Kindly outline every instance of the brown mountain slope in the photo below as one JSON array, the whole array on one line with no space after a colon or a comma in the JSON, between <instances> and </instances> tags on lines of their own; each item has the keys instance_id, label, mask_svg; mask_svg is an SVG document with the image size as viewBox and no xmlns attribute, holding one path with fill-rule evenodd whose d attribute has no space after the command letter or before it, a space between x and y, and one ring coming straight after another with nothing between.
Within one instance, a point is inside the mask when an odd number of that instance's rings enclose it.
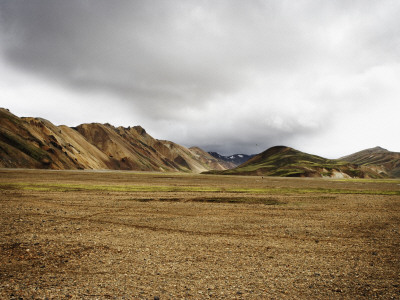
<instances>
[{"instance_id":1,"label":"brown mountain slope","mask_svg":"<svg viewBox=\"0 0 400 300\"><path fill-rule=\"evenodd\" d=\"M104 169L110 166L105 155L99 151L79 135L76 131L72 130L66 126L56 126L44 119L38 118L21 118L29 125L24 127L43 144L42 149L49 153L51 160L51 167L54 169L89 169Z\"/></svg>"},{"instance_id":2,"label":"brown mountain slope","mask_svg":"<svg viewBox=\"0 0 400 300\"><path fill-rule=\"evenodd\" d=\"M379 169L386 173L392 177L400 177L400 153L396 152L392 152L380 147L376 147L363 150L347 156L342 157L341 160L347 161L353 163L361 165Z\"/></svg>"},{"instance_id":3,"label":"brown mountain slope","mask_svg":"<svg viewBox=\"0 0 400 300\"><path fill-rule=\"evenodd\" d=\"M160 171L160 169L164 164L157 155L156 151L154 151L147 145L134 128L116 128L107 124L92 123L79 125L76 129L84 138L108 156L108 158L112 165L112 169L136 170L149 171ZM174 167L168 167L167 170L172 170Z\"/></svg>"},{"instance_id":4,"label":"brown mountain slope","mask_svg":"<svg viewBox=\"0 0 400 300\"><path fill-rule=\"evenodd\" d=\"M39 148L42 146L39 140L32 136L24 126L24 122L20 119L4 109L0 109L0 167L11 167L15 168L28 166L32 168L39 168L47 166L50 158L47 152Z\"/></svg>"},{"instance_id":5,"label":"brown mountain slope","mask_svg":"<svg viewBox=\"0 0 400 300\"><path fill-rule=\"evenodd\" d=\"M201 149L197 152L172 142L156 140L146 133L144 129L139 126L125 128L121 127L116 128L108 124L82 124L75 128L70 128L66 126L56 126L46 120L38 118L19 118L5 109L0 109L0 167L70 169L107 169L153 171L170 171L201 172L214 168L222 170L227 166L222 163L199 154Z\"/></svg>"},{"instance_id":6,"label":"brown mountain slope","mask_svg":"<svg viewBox=\"0 0 400 300\"><path fill-rule=\"evenodd\" d=\"M106 169L110 167L107 156L85 140L79 133L66 126L56 126L46 120L38 118L20 118L1 108L0 113L0 145L1 149L0 162L0 167L68 169Z\"/></svg>"},{"instance_id":7,"label":"brown mountain slope","mask_svg":"<svg viewBox=\"0 0 400 300\"><path fill-rule=\"evenodd\" d=\"M75 129L86 138L91 143L107 155L113 164L113 169L139 170L146 171L197 171L197 168L191 168L188 162L189 155L185 155L190 150L170 142L156 140L146 133L142 127L138 126L125 128L121 127L116 128L108 124L103 124L93 123L80 125ZM186 159L181 156L186 156Z\"/></svg>"},{"instance_id":8,"label":"brown mountain slope","mask_svg":"<svg viewBox=\"0 0 400 300\"><path fill-rule=\"evenodd\" d=\"M218 164L213 159L208 157L207 153L199 148L194 147L190 148L185 147L176 143L164 140L157 140L157 145L153 146L157 149L170 159L184 167L188 170L192 170L194 172L199 173L207 170L214 169L224 170L226 167L222 161ZM164 149L168 149L164 152L161 148L161 144Z\"/></svg>"},{"instance_id":9,"label":"brown mountain slope","mask_svg":"<svg viewBox=\"0 0 400 300\"><path fill-rule=\"evenodd\" d=\"M210 166L212 170L222 170L229 169L233 168L237 166L235 163L216 158L209 153L205 151L198 147L193 147L189 148L191 152L195 154L198 160L199 160L205 164Z\"/></svg>"}]
</instances>

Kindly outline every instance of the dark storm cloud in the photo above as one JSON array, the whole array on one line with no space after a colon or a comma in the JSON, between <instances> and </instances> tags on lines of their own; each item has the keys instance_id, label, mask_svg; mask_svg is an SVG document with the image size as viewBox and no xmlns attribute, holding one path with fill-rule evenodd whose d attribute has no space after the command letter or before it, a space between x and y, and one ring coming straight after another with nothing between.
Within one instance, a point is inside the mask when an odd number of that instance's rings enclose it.
<instances>
[{"instance_id":1,"label":"dark storm cloud","mask_svg":"<svg viewBox=\"0 0 400 300\"><path fill-rule=\"evenodd\" d=\"M184 93L200 94L204 91L231 85L233 76L227 76L217 69L217 61L211 61L215 58L208 52L217 50L217 42L202 25L203 20L194 21L187 17L196 7L186 7L185 2L176 2L174 6L162 1L117 1L116 5L109 1L44 1L8 1L2 4L3 25L11 36L6 52L7 58L17 65L48 76L53 76L68 83L82 87L110 89L125 94L132 94L132 99L139 101L162 97L169 99L182 98ZM210 38L208 42L204 40Z\"/></svg>"},{"instance_id":2,"label":"dark storm cloud","mask_svg":"<svg viewBox=\"0 0 400 300\"><path fill-rule=\"evenodd\" d=\"M253 153L275 144L294 143L296 137L312 137L337 123L346 105L356 107L361 103L374 103L372 96L385 88L378 79L386 80L383 73L396 75L399 70L388 67L398 64L400 52L399 23L400 4L396 1L298 1L224 0L214 1L176 0L172 1L148 0L144 1L68 0L0 0L0 53L7 64L49 82L60 83L67 89L84 92L81 102L82 109L92 106L95 101L84 98L92 92L109 95L98 102L99 107L106 107L106 100L122 107L121 119L128 120L132 110L141 118L157 137L171 139L189 146L194 144L226 153L241 152Z\"/></svg>"},{"instance_id":3,"label":"dark storm cloud","mask_svg":"<svg viewBox=\"0 0 400 300\"><path fill-rule=\"evenodd\" d=\"M293 23L279 29L275 16L281 9L273 2L254 1L250 6L241 1L201 1L75 1L36 0L22 1L2 2L2 23L9 37L5 47L5 53L8 60L22 68L65 82L75 87L110 90L132 100L137 105L165 106L169 104L200 105L215 93L231 92L251 79L252 73L260 68L274 68L296 63L296 52L301 52L303 48L295 49L297 33Z\"/></svg>"}]
</instances>

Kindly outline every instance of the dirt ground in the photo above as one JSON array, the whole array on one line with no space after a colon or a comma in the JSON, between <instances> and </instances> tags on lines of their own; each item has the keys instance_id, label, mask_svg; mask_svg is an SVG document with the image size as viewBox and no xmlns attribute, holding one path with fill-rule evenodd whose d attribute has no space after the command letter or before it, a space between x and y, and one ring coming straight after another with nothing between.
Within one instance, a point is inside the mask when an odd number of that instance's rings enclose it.
<instances>
[{"instance_id":1,"label":"dirt ground","mask_svg":"<svg viewBox=\"0 0 400 300\"><path fill-rule=\"evenodd\" d=\"M308 179L117 172L20 170L2 170L0 172L0 299L254 299L355 299L359 298L400 299L400 180L344 180Z\"/></svg>"}]
</instances>

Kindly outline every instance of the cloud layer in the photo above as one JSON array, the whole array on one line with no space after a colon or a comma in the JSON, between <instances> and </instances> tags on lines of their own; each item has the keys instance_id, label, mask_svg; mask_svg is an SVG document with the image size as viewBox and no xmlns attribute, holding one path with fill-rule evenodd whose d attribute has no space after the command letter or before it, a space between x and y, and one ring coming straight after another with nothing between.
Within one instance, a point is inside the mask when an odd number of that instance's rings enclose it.
<instances>
[{"instance_id":1,"label":"cloud layer","mask_svg":"<svg viewBox=\"0 0 400 300\"><path fill-rule=\"evenodd\" d=\"M400 56L400 3L396 1L257 1L205 1L183 0L168 1L30 0L0 0L1 64L0 79L4 79L0 101L14 113L35 114L60 123L103 121L125 126L141 124L156 138L170 139L188 146L194 145L226 154L241 152L256 153L276 144L284 144L315 153L332 157L378 145L400 152L400 145L393 135L393 128L400 128L396 110L400 110L399 100Z\"/></svg>"}]
</instances>

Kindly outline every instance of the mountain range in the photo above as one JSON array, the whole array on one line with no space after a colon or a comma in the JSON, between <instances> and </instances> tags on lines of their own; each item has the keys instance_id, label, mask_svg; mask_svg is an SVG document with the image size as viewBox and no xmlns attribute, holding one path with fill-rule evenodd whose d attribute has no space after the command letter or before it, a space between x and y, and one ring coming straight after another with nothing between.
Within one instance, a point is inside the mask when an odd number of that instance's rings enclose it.
<instances>
[{"instance_id":1,"label":"mountain range","mask_svg":"<svg viewBox=\"0 0 400 300\"><path fill-rule=\"evenodd\" d=\"M232 168L237 166L247 161L252 158L256 154L251 155L243 154L235 154L227 156L224 156L216 152L208 152L209 154L218 159L227 162L232 163Z\"/></svg>"},{"instance_id":2,"label":"mountain range","mask_svg":"<svg viewBox=\"0 0 400 300\"><path fill-rule=\"evenodd\" d=\"M382 148L378 147L365 150L337 159L328 159L318 156L302 152L292 148L284 146L275 146L253 157L237 167L226 170L217 170L204 172L210 174L233 175L281 176L284 177L318 177L341 178L376 178L399 177L400 169L400 153L392 152Z\"/></svg>"},{"instance_id":3,"label":"mountain range","mask_svg":"<svg viewBox=\"0 0 400 300\"><path fill-rule=\"evenodd\" d=\"M170 141L156 139L149 135L141 126L127 127L115 127L109 124L92 123L88 124L82 124L76 127L57 126L42 118L24 117L17 117L6 109L0 108L0 167L7 168L82 169L97 169L177 172L208 173L226 175L245 175L301 177L360 178L373 178L400 177L400 153L389 151L380 147L368 149L333 160L310 154L285 146L275 146L257 155L237 154L226 156L213 152L207 152L198 147L192 147L188 148Z\"/></svg>"},{"instance_id":4,"label":"mountain range","mask_svg":"<svg viewBox=\"0 0 400 300\"><path fill-rule=\"evenodd\" d=\"M154 139L141 126L127 127L115 127L109 124L101 124L97 123L83 124L72 128L64 125L56 126L45 119L28 117L20 118L12 114L6 109L0 109L0 167L13 168L81 169L102 169L152 171L167 171L190 172L198 173L209 170L222 170L233 167L232 164L216 158L197 147L187 148L170 141Z\"/></svg>"}]
</instances>

